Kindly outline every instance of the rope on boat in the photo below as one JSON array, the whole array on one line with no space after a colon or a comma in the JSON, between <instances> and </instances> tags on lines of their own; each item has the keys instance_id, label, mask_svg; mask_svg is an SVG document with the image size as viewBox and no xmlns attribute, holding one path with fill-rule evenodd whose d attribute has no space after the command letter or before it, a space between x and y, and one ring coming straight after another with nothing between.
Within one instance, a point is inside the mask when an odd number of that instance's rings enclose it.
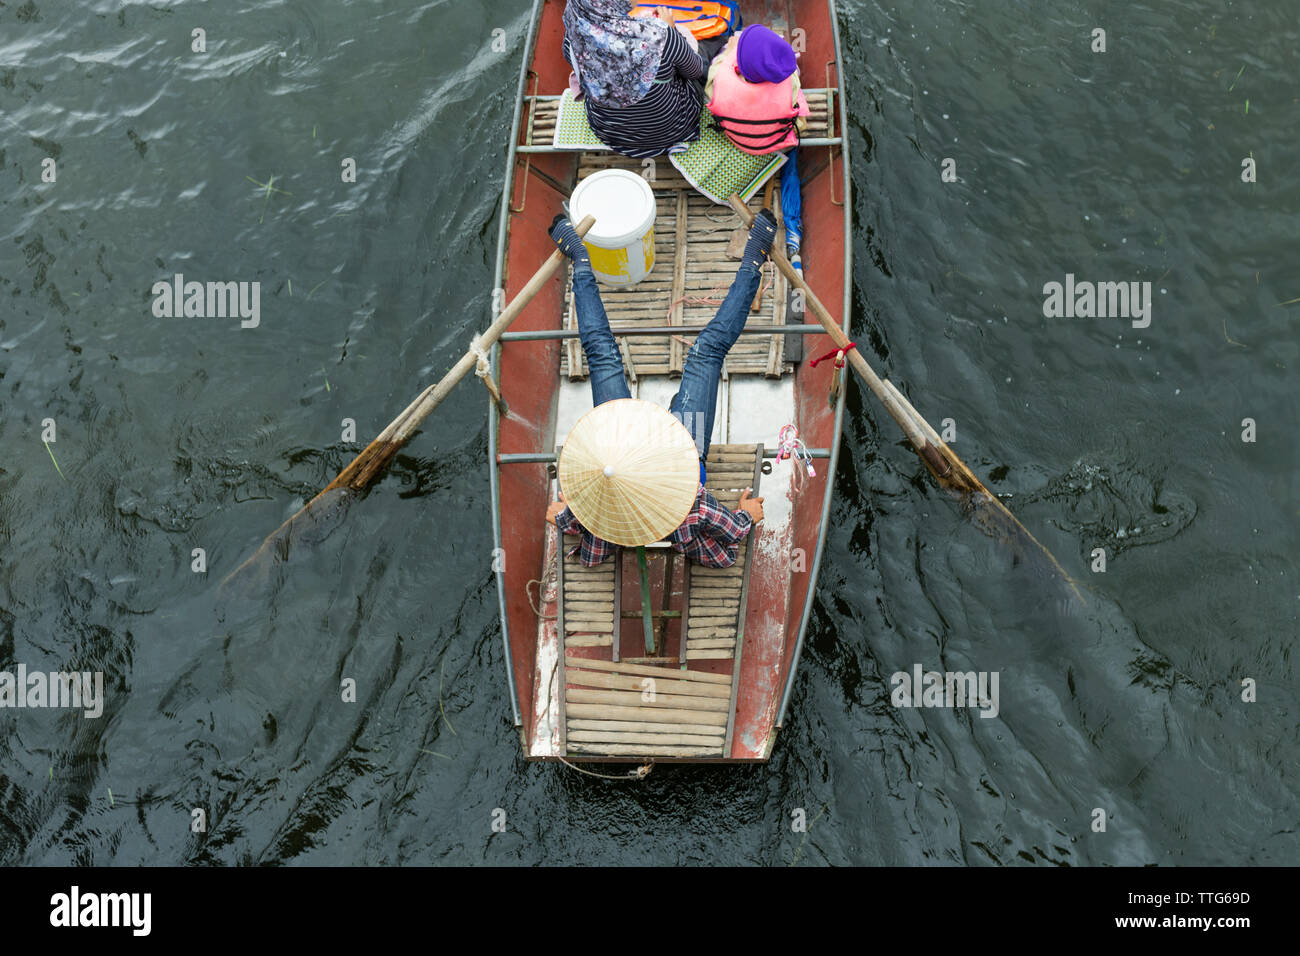
<instances>
[{"instance_id":1,"label":"rope on boat","mask_svg":"<svg viewBox=\"0 0 1300 956\"><path fill-rule=\"evenodd\" d=\"M475 334L470 345L470 351L474 353L477 359L475 374L481 378L484 378L490 375L490 367L487 354L483 346L480 334Z\"/></svg>"},{"instance_id":2,"label":"rope on boat","mask_svg":"<svg viewBox=\"0 0 1300 956\"><path fill-rule=\"evenodd\" d=\"M677 305L681 304L704 305L717 302L716 295L723 290L720 285L715 287L703 296L685 295L669 304L666 311L667 320L671 325L671 317Z\"/></svg>"},{"instance_id":3,"label":"rope on boat","mask_svg":"<svg viewBox=\"0 0 1300 956\"><path fill-rule=\"evenodd\" d=\"M559 540L556 551L552 551L547 566L544 570L542 578L538 579L531 579L526 583L525 590L531 607L538 618L542 620L556 620L559 614L543 614L540 607L543 586L548 586L556 582L557 567L556 558L559 548L563 546L563 541ZM538 585L538 599L534 600L532 589L533 585ZM564 599L561 594L559 600Z\"/></svg>"},{"instance_id":4,"label":"rope on boat","mask_svg":"<svg viewBox=\"0 0 1300 956\"><path fill-rule=\"evenodd\" d=\"M839 396L843 374L842 370L845 365L845 354L856 347L856 343L849 341L845 347L835 349L809 362L810 367L814 367L821 362L834 356L834 367L831 376L828 394L828 404L834 406Z\"/></svg>"},{"instance_id":5,"label":"rope on boat","mask_svg":"<svg viewBox=\"0 0 1300 956\"><path fill-rule=\"evenodd\" d=\"M702 218L710 222L727 227L724 229L713 230L714 234L733 231L734 219L724 213L724 218L718 218L712 214L715 210L713 206L709 206L705 211Z\"/></svg>"},{"instance_id":6,"label":"rope on boat","mask_svg":"<svg viewBox=\"0 0 1300 956\"><path fill-rule=\"evenodd\" d=\"M856 343L851 341L841 348L838 347L817 358L809 360L810 367L815 367L821 362L834 357L836 362L834 364L836 369L842 369L845 364L844 357L846 352L856 347Z\"/></svg>"},{"instance_id":7,"label":"rope on boat","mask_svg":"<svg viewBox=\"0 0 1300 956\"><path fill-rule=\"evenodd\" d=\"M719 303L718 294L724 291L723 286L718 285L702 296L694 295L685 295L669 304L666 313L668 323L672 325L672 316L674 311L679 304L704 305ZM767 270L768 260L760 265L760 287L759 292L765 293L773 286L775 279L775 270ZM691 344L677 336L673 336L685 344ZM690 330L697 333L698 329Z\"/></svg>"},{"instance_id":8,"label":"rope on boat","mask_svg":"<svg viewBox=\"0 0 1300 956\"><path fill-rule=\"evenodd\" d=\"M487 353L483 346L480 335L476 334L471 341L470 350L476 357L475 375L482 380L502 414L506 414L506 405L491 373L491 367Z\"/></svg>"},{"instance_id":9,"label":"rope on boat","mask_svg":"<svg viewBox=\"0 0 1300 956\"><path fill-rule=\"evenodd\" d=\"M653 762L646 763L622 775L609 775L583 769L568 761L564 757L559 757L560 761L570 768L586 775L603 779L624 781L645 779L653 769Z\"/></svg>"}]
</instances>

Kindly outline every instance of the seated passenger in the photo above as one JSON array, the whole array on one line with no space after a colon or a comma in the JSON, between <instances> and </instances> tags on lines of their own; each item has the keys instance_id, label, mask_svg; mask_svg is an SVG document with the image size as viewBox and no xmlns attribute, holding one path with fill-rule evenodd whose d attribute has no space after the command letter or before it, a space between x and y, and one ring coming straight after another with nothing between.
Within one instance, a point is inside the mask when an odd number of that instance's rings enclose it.
<instances>
[{"instance_id":1,"label":"seated passenger","mask_svg":"<svg viewBox=\"0 0 1300 956\"><path fill-rule=\"evenodd\" d=\"M795 52L788 42L765 26L755 24L745 28L729 40L710 68L706 91L707 106L725 135L743 152L759 155L781 151L797 145L799 132L805 127L810 110L801 89Z\"/></svg>"},{"instance_id":2,"label":"seated passenger","mask_svg":"<svg viewBox=\"0 0 1300 956\"><path fill-rule=\"evenodd\" d=\"M563 18L565 29L563 54L575 71L570 81L575 93L585 97L588 121L596 135L613 150L637 159L661 155L677 144L698 139L703 87L709 60L725 42L725 37L698 42L683 26L674 26L674 12L666 7L638 9L647 15L631 16L631 0L568 0Z\"/></svg>"}]
</instances>

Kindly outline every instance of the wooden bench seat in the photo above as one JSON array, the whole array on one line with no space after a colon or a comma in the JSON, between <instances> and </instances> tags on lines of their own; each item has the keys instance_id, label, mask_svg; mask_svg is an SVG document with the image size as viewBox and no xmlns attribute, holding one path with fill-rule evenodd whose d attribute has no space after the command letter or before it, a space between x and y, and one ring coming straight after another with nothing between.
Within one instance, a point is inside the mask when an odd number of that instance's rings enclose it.
<instances>
[{"instance_id":1,"label":"wooden bench seat","mask_svg":"<svg viewBox=\"0 0 1300 956\"><path fill-rule=\"evenodd\" d=\"M555 94L530 96L526 98L527 114L522 121L523 145L531 147L552 147L559 110L560 96ZM831 131L833 126L834 90L822 88L803 89L810 111L805 129L801 134L801 140L821 140L833 137Z\"/></svg>"},{"instance_id":2,"label":"wooden bench seat","mask_svg":"<svg viewBox=\"0 0 1300 956\"><path fill-rule=\"evenodd\" d=\"M565 657L565 735L569 754L662 757L718 757L724 755L732 703L730 676L637 664L622 664L575 657Z\"/></svg>"}]
</instances>

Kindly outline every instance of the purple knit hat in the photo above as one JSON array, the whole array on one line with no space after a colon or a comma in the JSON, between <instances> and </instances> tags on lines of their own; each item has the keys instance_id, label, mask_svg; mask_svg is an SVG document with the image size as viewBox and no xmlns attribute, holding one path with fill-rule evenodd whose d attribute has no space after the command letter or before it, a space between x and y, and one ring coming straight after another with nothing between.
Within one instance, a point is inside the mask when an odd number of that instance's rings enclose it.
<instances>
[{"instance_id":1,"label":"purple knit hat","mask_svg":"<svg viewBox=\"0 0 1300 956\"><path fill-rule=\"evenodd\" d=\"M739 35L737 43L736 62L741 75L750 82L768 82L779 83L794 73L797 68L796 54L788 42L767 27L760 24L754 24L744 28Z\"/></svg>"}]
</instances>

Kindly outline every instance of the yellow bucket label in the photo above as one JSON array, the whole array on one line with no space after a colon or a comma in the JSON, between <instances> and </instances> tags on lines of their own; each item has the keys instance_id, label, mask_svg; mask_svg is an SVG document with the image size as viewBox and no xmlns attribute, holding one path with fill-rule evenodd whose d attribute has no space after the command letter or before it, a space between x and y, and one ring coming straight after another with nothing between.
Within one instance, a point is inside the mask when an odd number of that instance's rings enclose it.
<instances>
[{"instance_id":1,"label":"yellow bucket label","mask_svg":"<svg viewBox=\"0 0 1300 956\"><path fill-rule=\"evenodd\" d=\"M653 268L655 261L655 234L653 224L642 240L644 255L644 268L646 273L649 274Z\"/></svg>"},{"instance_id":2,"label":"yellow bucket label","mask_svg":"<svg viewBox=\"0 0 1300 956\"><path fill-rule=\"evenodd\" d=\"M616 249L607 249L584 243L588 251L593 271L598 279L608 284L629 285L641 281L652 271L655 262L654 230L652 226L645 235L630 245Z\"/></svg>"},{"instance_id":3,"label":"yellow bucket label","mask_svg":"<svg viewBox=\"0 0 1300 956\"><path fill-rule=\"evenodd\" d=\"M631 278L629 266L628 248L608 249L587 245L593 271L604 276L620 277L626 280Z\"/></svg>"}]
</instances>

